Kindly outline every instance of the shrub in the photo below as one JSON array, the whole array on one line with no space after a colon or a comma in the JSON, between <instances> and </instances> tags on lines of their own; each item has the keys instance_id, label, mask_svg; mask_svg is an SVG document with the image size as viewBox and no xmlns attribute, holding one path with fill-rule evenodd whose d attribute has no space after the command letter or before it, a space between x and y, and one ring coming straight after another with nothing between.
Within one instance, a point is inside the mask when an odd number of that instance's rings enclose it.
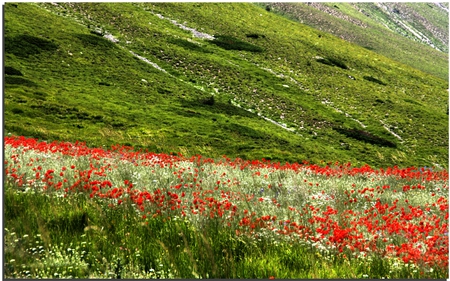
<instances>
[{"instance_id":1,"label":"shrub","mask_svg":"<svg viewBox=\"0 0 450 281\"><path fill-rule=\"evenodd\" d=\"M257 39L261 37L261 38L265 38L266 36L262 34L252 33L248 34L246 34L247 39L248 38L252 38Z\"/></svg>"},{"instance_id":2,"label":"shrub","mask_svg":"<svg viewBox=\"0 0 450 281\"><path fill-rule=\"evenodd\" d=\"M114 44L106 39L97 35L89 34L76 34L75 37L76 37L81 41L85 48L86 47L92 47L92 46L96 47L109 48L113 48Z\"/></svg>"},{"instance_id":3,"label":"shrub","mask_svg":"<svg viewBox=\"0 0 450 281\"><path fill-rule=\"evenodd\" d=\"M207 105L211 105L211 106L215 104L215 101L214 96L211 96L207 98L202 101L203 104Z\"/></svg>"},{"instance_id":4,"label":"shrub","mask_svg":"<svg viewBox=\"0 0 450 281\"><path fill-rule=\"evenodd\" d=\"M390 141L374 135L369 132L361 130L356 129L352 129L340 128L335 127L333 129L340 133L345 135L348 137L363 141L369 143L377 145L391 147L395 148L396 144Z\"/></svg>"},{"instance_id":5,"label":"shrub","mask_svg":"<svg viewBox=\"0 0 450 281\"><path fill-rule=\"evenodd\" d=\"M383 86L387 85L386 83L382 82L382 81L370 76L365 76L362 78L368 81L376 83L381 85L385 85Z\"/></svg>"},{"instance_id":6,"label":"shrub","mask_svg":"<svg viewBox=\"0 0 450 281\"><path fill-rule=\"evenodd\" d=\"M167 40L171 43L179 46L185 49L195 51L206 53L210 53L210 51L201 47L200 45L190 42L186 40L180 39L170 39L172 40Z\"/></svg>"},{"instance_id":7,"label":"shrub","mask_svg":"<svg viewBox=\"0 0 450 281\"><path fill-rule=\"evenodd\" d=\"M10 75L23 76L23 74L18 70L12 67L6 66L5 67L5 73L6 75Z\"/></svg>"},{"instance_id":8,"label":"shrub","mask_svg":"<svg viewBox=\"0 0 450 281\"><path fill-rule=\"evenodd\" d=\"M226 35L214 35L215 39L211 41L210 42L224 49L229 50L238 50L254 52L262 52L263 50L261 47L248 43L234 37Z\"/></svg>"},{"instance_id":9,"label":"shrub","mask_svg":"<svg viewBox=\"0 0 450 281\"><path fill-rule=\"evenodd\" d=\"M348 69L348 67L345 63L338 59L332 58L317 58L316 61L324 64L332 66L336 66L343 69Z\"/></svg>"},{"instance_id":10,"label":"shrub","mask_svg":"<svg viewBox=\"0 0 450 281\"><path fill-rule=\"evenodd\" d=\"M15 114L22 114L25 112L21 109L17 108L13 108L11 111Z\"/></svg>"},{"instance_id":11,"label":"shrub","mask_svg":"<svg viewBox=\"0 0 450 281\"><path fill-rule=\"evenodd\" d=\"M4 82L7 84L24 85L24 86L33 87L37 87L37 84L34 82L27 79L21 77L5 76L4 78Z\"/></svg>"}]
</instances>

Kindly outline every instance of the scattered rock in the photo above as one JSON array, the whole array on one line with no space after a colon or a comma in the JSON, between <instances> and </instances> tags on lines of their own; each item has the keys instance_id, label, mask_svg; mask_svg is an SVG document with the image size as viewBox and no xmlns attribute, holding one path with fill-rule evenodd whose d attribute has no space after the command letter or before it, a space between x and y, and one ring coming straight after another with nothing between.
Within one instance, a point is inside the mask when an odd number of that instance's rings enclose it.
<instances>
[{"instance_id":1,"label":"scattered rock","mask_svg":"<svg viewBox=\"0 0 450 281\"><path fill-rule=\"evenodd\" d=\"M119 41L119 40L115 38L112 34L105 34L103 37L114 43L118 43Z\"/></svg>"}]
</instances>

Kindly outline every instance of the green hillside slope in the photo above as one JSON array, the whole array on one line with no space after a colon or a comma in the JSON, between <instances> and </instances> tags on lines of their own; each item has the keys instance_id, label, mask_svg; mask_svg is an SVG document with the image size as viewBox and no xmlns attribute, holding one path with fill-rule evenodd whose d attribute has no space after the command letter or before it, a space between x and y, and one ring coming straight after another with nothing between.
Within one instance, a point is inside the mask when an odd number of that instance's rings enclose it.
<instances>
[{"instance_id":1,"label":"green hillside slope","mask_svg":"<svg viewBox=\"0 0 450 281\"><path fill-rule=\"evenodd\" d=\"M38 3L7 3L4 8L5 43L5 73L4 106L5 133L19 134L50 140L86 141L89 145L127 144L157 152L180 152L185 155L201 154L211 157L267 158L277 161L350 162L356 165L368 164L378 166L437 165L448 166L448 83L444 80L302 24L297 23L250 3Z\"/></svg>"},{"instance_id":2,"label":"green hillside slope","mask_svg":"<svg viewBox=\"0 0 450 281\"><path fill-rule=\"evenodd\" d=\"M446 80L448 79L448 37L449 31L448 10L443 3L399 3L395 2L371 3L327 3L309 2L307 3L261 3L260 6L291 19L332 34L343 39L379 53L390 58L437 76Z\"/></svg>"}]
</instances>

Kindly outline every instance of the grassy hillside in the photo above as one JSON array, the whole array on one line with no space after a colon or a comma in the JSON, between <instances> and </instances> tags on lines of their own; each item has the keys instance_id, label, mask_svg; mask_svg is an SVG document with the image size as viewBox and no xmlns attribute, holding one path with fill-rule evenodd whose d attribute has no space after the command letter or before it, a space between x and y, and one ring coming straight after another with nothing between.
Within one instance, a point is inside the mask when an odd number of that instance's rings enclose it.
<instances>
[{"instance_id":1,"label":"grassy hillside","mask_svg":"<svg viewBox=\"0 0 450 281\"><path fill-rule=\"evenodd\" d=\"M312 27L324 31L393 59L444 79L448 80L448 37L449 31L448 8L438 3L311 3L260 3L261 7Z\"/></svg>"},{"instance_id":2,"label":"grassy hillside","mask_svg":"<svg viewBox=\"0 0 450 281\"><path fill-rule=\"evenodd\" d=\"M437 165L448 166L448 82L436 76L429 74L323 32L295 22L250 3L57 3L7 3L4 8L5 34L5 74L4 108L5 132L51 140L84 141L93 146L125 144L158 152L179 152L185 155L202 154L209 157L227 156L251 159L258 158L295 162L307 160L317 163L338 161L379 166ZM194 36L201 36L215 35L214 41Z\"/></svg>"}]
</instances>

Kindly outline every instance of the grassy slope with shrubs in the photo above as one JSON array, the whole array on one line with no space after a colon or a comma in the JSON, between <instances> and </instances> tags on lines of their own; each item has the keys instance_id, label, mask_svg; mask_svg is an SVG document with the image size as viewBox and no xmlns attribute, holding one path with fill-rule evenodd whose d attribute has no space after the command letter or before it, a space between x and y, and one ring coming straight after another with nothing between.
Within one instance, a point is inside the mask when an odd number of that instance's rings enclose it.
<instances>
[{"instance_id":1,"label":"grassy slope with shrubs","mask_svg":"<svg viewBox=\"0 0 450 281\"><path fill-rule=\"evenodd\" d=\"M448 110L447 81L312 28L289 20L251 3L62 3L58 4L6 3L5 8L5 79L4 105L5 132L51 140L85 140L91 146L127 144L157 152L180 152L186 155L201 154L211 157L224 155L249 159L264 158L280 161L299 162L306 159L319 164L321 160L380 166L437 165L448 166ZM174 25L170 20L217 37L213 42L193 37L191 32ZM260 117L258 114L296 130L292 133ZM134 56L130 51L158 65L164 72ZM120 41L114 43L99 35L110 34ZM444 58L437 58L436 64L441 64Z\"/></svg>"},{"instance_id":2,"label":"grassy slope with shrubs","mask_svg":"<svg viewBox=\"0 0 450 281\"><path fill-rule=\"evenodd\" d=\"M448 13L434 3L306 3L260 3L261 7L268 9L272 12L280 14L288 18L329 33L370 50L446 80L448 79ZM413 28L428 38L440 51L429 47L426 43L421 41L409 30L405 28L403 24Z\"/></svg>"}]
</instances>

